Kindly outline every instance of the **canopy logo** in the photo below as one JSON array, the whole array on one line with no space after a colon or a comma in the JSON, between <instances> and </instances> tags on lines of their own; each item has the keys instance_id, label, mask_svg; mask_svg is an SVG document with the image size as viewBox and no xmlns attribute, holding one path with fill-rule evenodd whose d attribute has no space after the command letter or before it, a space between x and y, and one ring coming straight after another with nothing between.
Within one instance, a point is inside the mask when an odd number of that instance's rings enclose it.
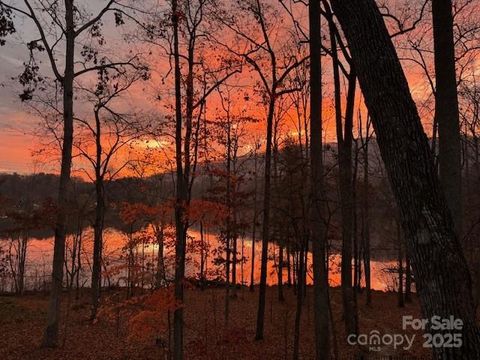
<instances>
[{"instance_id":1,"label":"canopy logo","mask_svg":"<svg viewBox=\"0 0 480 360\"><path fill-rule=\"evenodd\" d=\"M368 346L370 351L379 351L383 347L392 347L396 350L399 349L408 350L412 347L414 340L416 336L415 334L409 336L408 334L383 334L382 336L378 330L372 330L369 334L351 334L347 337L347 341L349 345L355 345Z\"/></svg>"}]
</instances>

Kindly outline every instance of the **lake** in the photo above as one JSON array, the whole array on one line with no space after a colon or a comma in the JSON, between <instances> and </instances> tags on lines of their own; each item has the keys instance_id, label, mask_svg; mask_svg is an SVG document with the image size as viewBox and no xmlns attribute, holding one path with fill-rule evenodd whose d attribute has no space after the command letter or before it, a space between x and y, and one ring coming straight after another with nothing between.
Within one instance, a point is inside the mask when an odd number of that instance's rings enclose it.
<instances>
[{"instance_id":1,"label":"lake","mask_svg":"<svg viewBox=\"0 0 480 360\"><path fill-rule=\"evenodd\" d=\"M28 243L26 266L26 289L41 288L42 284L48 283L51 275L51 266L53 255L53 237L45 239L31 239ZM118 285L124 285L123 281L126 275L125 261L125 254L122 250L127 242L127 235L113 228L107 228L104 233L104 262L108 271L104 277L104 285L107 285L107 280ZM396 261L390 260L371 260L371 289L383 291L391 290L396 287L396 275L388 270L396 267ZM243 254L245 261L237 263L237 282L249 286L251 269L251 256L252 242L250 238L239 238L238 243L239 257ZM90 227L84 230L82 252L82 266L81 283L85 286L89 286L91 270L91 257L93 246L93 231ZM274 259L278 259L278 246L270 244L267 270L267 285L275 285L279 282L276 263ZM329 257L329 282L331 286L340 286L340 255L334 254ZM188 277L193 277L199 273L200 256L199 251L187 251L187 260L186 273ZM142 250L138 245L136 250L139 255L143 251L144 264L156 264L157 245L147 244ZM173 278L173 266L174 250L172 246L165 246L164 251L166 258L166 273L168 278ZM256 241L255 248L255 256L254 277L256 285L260 280L261 241ZM222 274L224 267L215 264L214 257L211 253L207 258L206 269L210 276L215 273ZM200 232L191 228L188 233L187 250L194 248L193 244L200 240ZM211 233L206 233L203 240L208 244L211 250L219 245L218 235ZM312 285L311 253L309 253L307 283ZM13 285L3 278L3 284L0 284L0 290L8 290ZM287 282L287 269L283 268L283 280ZM69 235L67 242L72 242ZM4 247L7 240L2 240Z\"/></svg>"}]
</instances>

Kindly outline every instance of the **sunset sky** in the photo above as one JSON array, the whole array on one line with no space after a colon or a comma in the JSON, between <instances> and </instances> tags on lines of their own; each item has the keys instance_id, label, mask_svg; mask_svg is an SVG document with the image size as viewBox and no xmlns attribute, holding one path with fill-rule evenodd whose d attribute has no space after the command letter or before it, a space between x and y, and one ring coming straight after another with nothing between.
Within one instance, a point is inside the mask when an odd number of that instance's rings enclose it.
<instances>
[{"instance_id":1,"label":"sunset sky","mask_svg":"<svg viewBox=\"0 0 480 360\"><path fill-rule=\"evenodd\" d=\"M0 51L0 172L11 172L28 173L41 171L57 172L56 162L41 163L32 158L32 150L36 149L39 140L35 133L40 121L26 105L21 102L18 95L21 91L21 87L15 78L22 72L22 65L28 58L28 53L23 41L33 38L34 28L29 21L16 17L18 33L7 38L7 44ZM168 71L167 59L154 53L145 55L150 63L152 77L150 81L136 86L123 98L121 107L131 109L137 108L157 113L159 118L169 113L166 106L170 103L172 89L169 80L163 83L162 78ZM432 112L425 106L424 101L431 99L429 85L421 69L410 61L403 61L404 66L413 96L419 105L419 109L424 121L426 131L430 133ZM145 53L146 47L134 42L126 45L122 40L122 34L106 20L103 32L107 43L106 50L113 56L124 50L132 49ZM327 59L324 63L324 116L327 141L335 141L332 119L331 64ZM260 119L264 117L265 110L256 100L245 104L236 105L237 112L243 111ZM239 77L232 79L232 83L237 85L255 81L255 74L251 71L244 71ZM218 97L212 96L209 108L210 116L218 116ZM83 5L94 13L100 9L103 2L89 0ZM45 58L40 58L42 62L40 66L43 74L51 77L51 72ZM292 121L292 114L288 115L284 125L289 133L295 131ZM260 138L264 132L265 122L261 122L254 126ZM77 102L75 109L78 114L85 107ZM358 106L360 106L360 91L357 91ZM282 43L282 38L275 38L276 43ZM410 53L401 51L400 56ZM162 101L158 102L157 97L161 97ZM129 32L128 27L123 32Z\"/></svg>"}]
</instances>

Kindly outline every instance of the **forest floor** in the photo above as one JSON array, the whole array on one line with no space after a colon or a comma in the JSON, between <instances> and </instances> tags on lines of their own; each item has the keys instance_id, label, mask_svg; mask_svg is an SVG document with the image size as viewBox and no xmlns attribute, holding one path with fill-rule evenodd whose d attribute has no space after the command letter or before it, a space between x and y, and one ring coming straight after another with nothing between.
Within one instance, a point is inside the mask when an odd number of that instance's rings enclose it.
<instances>
[{"instance_id":1,"label":"forest floor","mask_svg":"<svg viewBox=\"0 0 480 360\"><path fill-rule=\"evenodd\" d=\"M94 324L89 321L88 293L84 293L78 301L65 295L63 303L63 317L60 346L55 349L41 349L40 344L45 321L48 298L45 294L25 295L21 297L9 296L0 296L0 359L7 360L74 359L168 359L169 337L169 304L158 297L153 299L145 296L124 302L125 292L116 290L104 292L105 304ZM279 302L277 286L267 289L265 325L265 339L261 341L254 340L258 290L238 289L236 298L230 300L230 314L228 326L224 326L225 291L219 288L206 290L190 289L186 291L185 316L185 359L210 359L214 360L239 359L292 359L296 301L292 289L285 288L285 302ZM415 298L403 308L397 307L397 295L393 293L374 292L372 306L365 306L365 294L358 294L360 334L368 334L375 329L381 334L415 334L415 340L409 351L385 346L371 353L376 360L388 355L396 355L395 359L430 359L430 352L422 347L423 341L421 333L402 329L402 316L411 315L415 318L420 318L419 305ZM331 289L332 306L337 342L338 359L354 359L354 352L368 351L368 347L357 347L346 344L342 314L340 289ZM314 359L313 292L309 287L303 310L300 337L300 359ZM166 311L157 312L154 307L161 307Z\"/></svg>"}]
</instances>

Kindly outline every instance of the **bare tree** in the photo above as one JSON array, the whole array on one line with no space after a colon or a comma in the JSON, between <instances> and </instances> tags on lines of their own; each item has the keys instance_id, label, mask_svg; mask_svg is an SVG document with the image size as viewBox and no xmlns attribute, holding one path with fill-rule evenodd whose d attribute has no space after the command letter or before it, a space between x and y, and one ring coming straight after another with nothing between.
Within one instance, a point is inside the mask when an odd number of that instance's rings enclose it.
<instances>
[{"instance_id":1,"label":"bare tree","mask_svg":"<svg viewBox=\"0 0 480 360\"><path fill-rule=\"evenodd\" d=\"M95 319L100 299L103 235L105 212L107 207L105 191L105 181L111 181L125 169L130 163L129 155L124 151L143 135L145 135L149 124L143 121L141 114L128 114L120 112L115 108L118 104L118 98L127 93L130 87L140 80L146 80L148 76L148 69L144 66L132 64L132 73L124 66L116 68L112 71L108 69L103 69L99 72L98 81L94 88L88 88L84 87L81 89L86 95L87 100L93 108L93 116L89 114L84 118L77 118L79 125L77 138L74 142L74 147L92 168L84 172L95 185L95 199L94 242L92 276L92 303L91 320ZM119 155L123 150L123 159L119 160Z\"/></svg>"},{"instance_id":2,"label":"bare tree","mask_svg":"<svg viewBox=\"0 0 480 360\"><path fill-rule=\"evenodd\" d=\"M339 179L339 196L341 205L342 225L342 249L341 253L342 257L341 282L344 313L344 320L348 334L356 333L358 328L357 321L355 294L352 285L352 242L354 234L354 205L353 201L354 183L352 172L353 121L356 89L356 75L352 65L348 76L348 88L346 96L345 117L342 116L342 112L340 80L340 62L337 47L337 30L334 23L333 18L328 2L324 1L325 13L329 24L330 42L333 71L334 85L335 117L338 153ZM345 121L341 121L344 117Z\"/></svg>"},{"instance_id":3,"label":"bare tree","mask_svg":"<svg viewBox=\"0 0 480 360\"><path fill-rule=\"evenodd\" d=\"M316 0L309 3L310 64L310 143L311 173L310 177L311 195L311 235L313 255L314 287L314 311L315 349L316 359L330 359L329 313L328 274L326 267L326 250L327 230L324 215L324 204L323 161L322 114L322 83L321 50L321 15L320 0Z\"/></svg>"},{"instance_id":4,"label":"bare tree","mask_svg":"<svg viewBox=\"0 0 480 360\"><path fill-rule=\"evenodd\" d=\"M259 140L255 138L252 147L253 147L251 157L252 155L254 163L253 174L253 180L254 184L253 193L253 198L252 229L252 245L250 263L251 261L250 286L250 291L253 292L254 291L255 259L255 250L258 219L259 212L258 209L258 169L258 152L261 148L261 144Z\"/></svg>"},{"instance_id":5,"label":"bare tree","mask_svg":"<svg viewBox=\"0 0 480 360\"><path fill-rule=\"evenodd\" d=\"M58 330L60 315L60 299L63 283L63 269L65 252L66 212L68 201L72 160L73 132L73 124L74 80L85 74L102 69L113 67L119 63L104 57L101 62L93 62L96 52L87 46L83 50L84 61L77 61L76 45L80 37L87 32L92 37L101 38L100 25L101 20L107 12L113 11L114 0L107 1L104 6L94 17L90 17L86 11L82 11L74 5L74 0L65 0L63 10L57 3L23 0L23 8L0 2L1 8L2 29L0 35L3 36L14 31L14 23L10 20L12 14L29 19L34 23L39 39L28 43L31 57L19 81L26 87L21 100L30 100L35 87L41 80L38 74L39 68L36 63L33 55L35 51L40 52L45 51L56 82L62 87L63 106L61 111L63 119L63 134L61 144L62 151L59 189L57 202L59 209L56 220L54 254L52 276L53 283L47 319L47 325L42 346L55 347L58 341ZM58 34L54 39L51 34ZM61 52L63 59L58 56ZM6 23L6 32L3 28Z\"/></svg>"},{"instance_id":6,"label":"bare tree","mask_svg":"<svg viewBox=\"0 0 480 360\"><path fill-rule=\"evenodd\" d=\"M199 1L180 4L175 0L171 1L171 21L168 25L172 30L171 38L167 37L167 43L171 45L168 55L173 57L175 100L175 150L176 172L176 195L175 216L176 238L175 251L176 255L175 268L175 299L180 305L184 300L185 258L187 231L190 224L186 211L190 203L192 190L198 158L198 149L199 133L201 117L204 111L207 98L223 83L239 71L235 63L227 60L214 69L205 68L206 55L204 51L211 34L216 28L211 16L216 8L216 1ZM179 306L174 313L174 359L183 359L183 306ZM146 27L147 35L151 38L164 37L164 27L160 26L160 32L152 32L150 27ZM199 92L196 79L200 78L202 85ZM185 73L181 72L183 61L186 69ZM185 85L184 94L182 90L182 81Z\"/></svg>"},{"instance_id":7,"label":"bare tree","mask_svg":"<svg viewBox=\"0 0 480 360\"><path fill-rule=\"evenodd\" d=\"M259 340L263 339L264 331L265 300L267 271L268 245L270 238L270 221L271 167L273 131L273 123L275 112L276 101L282 96L298 89L288 87L286 80L294 69L306 61L308 57L297 58L289 48L289 44L283 44L280 48L275 46L272 37L272 33L279 30L270 19L269 15L272 10L271 6L259 0L249 0L241 5L237 16L224 16L221 20L227 28L231 31L237 43L233 46L224 44L217 38L218 43L240 58L256 72L259 78L258 85L259 90L263 96L267 108L266 123L267 123L265 153L264 187L263 210L261 267L256 333L255 338ZM258 39L251 31L258 31L260 35ZM243 14L247 16L248 22L246 23Z\"/></svg>"}]
</instances>

